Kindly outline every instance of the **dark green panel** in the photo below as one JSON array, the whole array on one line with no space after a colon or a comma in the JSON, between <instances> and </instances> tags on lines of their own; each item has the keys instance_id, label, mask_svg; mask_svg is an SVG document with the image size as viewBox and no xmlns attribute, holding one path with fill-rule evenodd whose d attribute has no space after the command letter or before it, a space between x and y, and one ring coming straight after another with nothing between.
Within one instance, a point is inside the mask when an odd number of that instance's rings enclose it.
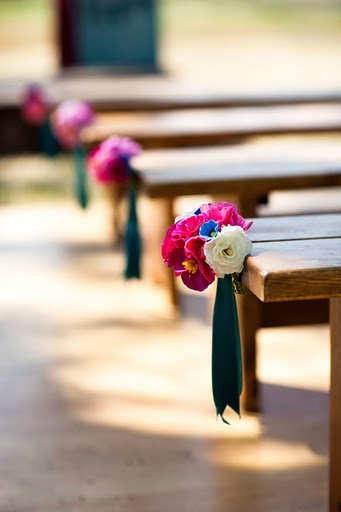
<instances>
[{"instance_id":1,"label":"dark green panel","mask_svg":"<svg viewBox=\"0 0 341 512\"><path fill-rule=\"evenodd\" d=\"M99 66L111 66L153 69L157 68L157 48L157 30L155 0L76 0L75 25L76 50L77 60L80 65Z\"/></svg>"}]
</instances>

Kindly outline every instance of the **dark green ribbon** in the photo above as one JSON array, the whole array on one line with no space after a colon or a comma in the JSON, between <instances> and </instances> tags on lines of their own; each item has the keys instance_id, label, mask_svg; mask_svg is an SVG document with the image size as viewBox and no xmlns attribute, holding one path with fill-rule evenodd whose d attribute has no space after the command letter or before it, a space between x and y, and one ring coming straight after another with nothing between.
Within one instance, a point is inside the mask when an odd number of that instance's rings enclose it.
<instances>
[{"instance_id":1,"label":"dark green ribbon","mask_svg":"<svg viewBox=\"0 0 341 512\"><path fill-rule=\"evenodd\" d=\"M61 148L53 134L49 122L45 120L45 122L38 126L39 134L39 148L41 153L45 156L52 158L59 154Z\"/></svg>"},{"instance_id":2,"label":"dark green ribbon","mask_svg":"<svg viewBox=\"0 0 341 512\"><path fill-rule=\"evenodd\" d=\"M137 278L141 277L140 267L141 253L141 239L140 235L136 204L137 200L137 180L134 172L130 167L129 171L130 175L129 194L129 211L126 232L126 264L125 275L126 279Z\"/></svg>"},{"instance_id":3,"label":"dark green ribbon","mask_svg":"<svg viewBox=\"0 0 341 512\"><path fill-rule=\"evenodd\" d=\"M217 413L225 423L229 423L223 417L226 406L230 407L240 416L240 397L242 389L242 363L238 319L235 296L233 290L232 279L232 275L227 275L223 278L218 278L217 288L213 316L212 347L212 384L214 401Z\"/></svg>"},{"instance_id":4,"label":"dark green ribbon","mask_svg":"<svg viewBox=\"0 0 341 512\"><path fill-rule=\"evenodd\" d=\"M74 189L77 200L81 208L85 209L88 204L88 188L87 184L86 163L86 153L83 146L80 145L73 149L74 167Z\"/></svg>"}]
</instances>

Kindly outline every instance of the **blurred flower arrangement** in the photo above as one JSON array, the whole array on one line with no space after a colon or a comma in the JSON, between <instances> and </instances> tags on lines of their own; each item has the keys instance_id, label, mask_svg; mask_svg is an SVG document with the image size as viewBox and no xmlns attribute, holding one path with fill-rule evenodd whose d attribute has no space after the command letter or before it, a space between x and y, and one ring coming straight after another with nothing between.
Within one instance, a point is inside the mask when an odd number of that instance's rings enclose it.
<instances>
[{"instance_id":1,"label":"blurred flower arrangement","mask_svg":"<svg viewBox=\"0 0 341 512\"><path fill-rule=\"evenodd\" d=\"M251 226L238 212L236 205L226 202L203 204L192 212L185 213L176 219L174 224L169 227L163 240L161 250L163 259L167 266L173 268L175 276L180 276L184 284L189 288L200 292L204 290L218 278L217 289L213 317L212 344L212 383L214 400L217 412L222 418L227 404L240 415L240 396L242 389L242 371L240 341L238 319L234 293L243 293L239 275L243 269L245 259L252 249L252 244L246 233Z\"/></svg>"},{"instance_id":2,"label":"blurred flower arrangement","mask_svg":"<svg viewBox=\"0 0 341 512\"><path fill-rule=\"evenodd\" d=\"M75 149L81 145L81 140L80 138L82 129L92 124L94 120L95 116L90 104L84 101L76 99L71 99L60 103L51 116L52 127L55 134L60 143L67 149Z\"/></svg>"},{"instance_id":3,"label":"blurred flower arrangement","mask_svg":"<svg viewBox=\"0 0 341 512\"><path fill-rule=\"evenodd\" d=\"M51 130L49 119L50 106L48 98L43 87L37 84L29 84L22 92L20 104L22 118L29 124L35 125L38 129L39 143L40 150L43 155L50 157L56 156L60 152L60 147Z\"/></svg>"},{"instance_id":4,"label":"blurred flower arrangement","mask_svg":"<svg viewBox=\"0 0 341 512\"><path fill-rule=\"evenodd\" d=\"M81 100L74 99L70 99L59 104L51 116L51 121L52 129L61 146L68 150L71 150L74 158L74 177L75 193L79 204L82 208L86 208L88 204L88 189L86 175L86 153L81 141L81 133L84 128L91 125L94 121L95 115L89 103Z\"/></svg>"},{"instance_id":5,"label":"blurred flower arrangement","mask_svg":"<svg viewBox=\"0 0 341 512\"><path fill-rule=\"evenodd\" d=\"M87 159L87 168L89 173L92 177L103 185L117 187L124 186L124 196L126 193L126 189L129 188L129 210L125 236L126 252L126 264L125 275L127 279L134 278L140 278L141 237L140 236L136 205L138 189L138 177L131 165L131 158L138 155L142 148L135 142L129 138L112 136L105 140L98 146L92 150ZM117 223L118 215L117 209L123 194L117 194L115 198L115 217Z\"/></svg>"},{"instance_id":6,"label":"blurred flower arrangement","mask_svg":"<svg viewBox=\"0 0 341 512\"><path fill-rule=\"evenodd\" d=\"M87 167L90 174L99 182L103 184L114 183L127 183L129 178L130 166L130 159L140 153L141 147L135 142L128 138L111 136L90 152L87 162Z\"/></svg>"}]
</instances>

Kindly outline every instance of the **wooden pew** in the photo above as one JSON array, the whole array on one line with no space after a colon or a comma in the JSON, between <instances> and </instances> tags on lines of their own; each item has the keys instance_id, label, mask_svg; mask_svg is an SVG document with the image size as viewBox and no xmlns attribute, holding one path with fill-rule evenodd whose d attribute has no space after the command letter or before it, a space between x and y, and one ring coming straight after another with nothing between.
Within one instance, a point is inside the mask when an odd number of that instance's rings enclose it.
<instances>
[{"instance_id":1,"label":"wooden pew","mask_svg":"<svg viewBox=\"0 0 341 512\"><path fill-rule=\"evenodd\" d=\"M341 185L341 140L311 139L291 139L277 142L264 140L245 145L146 151L134 159L133 164L140 176L145 193L152 198L164 198L171 201L179 196L192 195L208 195L237 196L241 212L245 216L254 216L259 200L274 190L279 190L334 186Z\"/></svg>"},{"instance_id":2,"label":"wooden pew","mask_svg":"<svg viewBox=\"0 0 341 512\"><path fill-rule=\"evenodd\" d=\"M179 196L208 194L229 200L232 194L233 201L239 204L240 212L247 217L255 217L258 200L274 190L336 186L341 186L341 148L338 141L320 143L307 141L281 144L258 143L251 146L188 149L148 152L137 158L134 163L140 176L144 193L157 203L158 213L153 219L153 233L148 235L148 260L153 261L153 276L169 288L172 301L177 305L178 299L173 273L163 265L159 256L161 242L168 225L173 223L175 215L172 201ZM244 407L250 411L259 411L258 383L256 376L257 355L256 350L256 332L261 327L281 325L296 325L300 323L319 323L328 321L328 302L319 300L308 303L302 302L292 302L285 310L276 304L261 305L250 298L248 302L248 314L244 321L243 311L240 311L242 341L244 348L245 391L243 399Z\"/></svg>"},{"instance_id":3,"label":"wooden pew","mask_svg":"<svg viewBox=\"0 0 341 512\"><path fill-rule=\"evenodd\" d=\"M341 370L341 214L330 217L316 216L266 219L255 219L255 223L249 232L254 244L251 255L247 260L242 276L243 284L261 301L266 302L288 303L293 300L308 301L324 298L330 301L331 355L330 404L329 427L329 512L339 512L341 507Z\"/></svg>"},{"instance_id":4,"label":"wooden pew","mask_svg":"<svg viewBox=\"0 0 341 512\"><path fill-rule=\"evenodd\" d=\"M246 217L252 217L256 215L257 204L272 191L336 186L341 186L341 146L339 141L294 141L270 143L266 141L240 146L161 150L157 151L145 151L132 162L140 177L144 193L158 204L160 215L158 233L164 233L166 229L175 219L174 201L178 196L197 195L207 195L237 202L240 212Z\"/></svg>"},{"instance_id":5,"label":"wooden pew","mask_svg":"<svg viewBox=\"0 0 341 512\"><path fill-rule=\"evenodd\" d=\"M337 91L278 91L250 92L234 93L200 85L196 82L180 79L171 75L163 74L110 74L90 73L87 69L74 68L70 67L56 78L45 80L42 84L47 91L53 106L70 97L83 99L91 102L97 112L168 110L190 108L228 108L284 105L341 103L341 93ZM0 109L18 107L20 95L25 82L2 81L0 85Z\"/></svg>"},{"instance_id":6,"label":"wooden pew","mask_svg":"<svg viewBox=\"0 0 341 512\"><path fill-rule=\"evenodd\" d=\"M51 103L51 110L62 101L71 98L79 98L90 102L96 112L152 112L179 109L183 110L187 109L253 107L267 106L341 103L341 94L335 91L313 92L298 92L228 93L180 80L168 75L147 74L120 75L92 74L85 70L69 68L62 75L41 83L46 90ZM37 129L23 121L20 111L21 97L25 82L2 81L0 85L0 127L2 134L0 141L0 153L7 154L21 152L39 151Z\"/></svg>"},{"instance_id":7,"label":"wooden pew","mask_svg":"<svg viewBox=\"0 0 341 512\"><path fill-rule=\"evenodd\" d=\"M86 147L91 148L95 146L110 135L127 136L132 138L141 144L144 149L224 144L244 141L253 137L267 135L275 136L287 134L340 133L341 129L341 106L337 104L330 105L307 105L301 106L271 107L204 109L180 110L158 113L115 113L99 114L94 124L83 131L82 140Z\"/></svg>"}]
</instances>

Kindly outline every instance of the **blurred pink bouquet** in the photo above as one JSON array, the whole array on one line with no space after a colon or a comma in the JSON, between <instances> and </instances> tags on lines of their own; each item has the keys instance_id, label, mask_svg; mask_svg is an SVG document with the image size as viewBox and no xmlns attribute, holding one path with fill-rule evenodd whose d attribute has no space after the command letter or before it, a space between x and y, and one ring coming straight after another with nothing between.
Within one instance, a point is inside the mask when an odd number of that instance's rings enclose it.
<instances>
[{"instance_id":1,"label":"blurred pink bouquet","mask_svg":"<svg viewBox=\"0 0 341 512\"><path fill-rule=\"evenodd\" d=\"M49 107L47 98L43 88L36 84L30 84L24 91L22 95L21 102L21 112L24 119L29 123L36 125L41 125L47 120L49 111Z\"/></svg>"},{"instance_id":2,"label":"blurred pink bouquet","mask_svg":"<svg viewBox=\"0 0 341 512\"><path fill-rule=\"evenodd\" d=\"M74 99L70 99L60 104L53 113L51 117L52 128L56 137L61 144L68 149L73 149L80 145L81 143L80 137L82 129L92 124L95 116L91 106L85 101Z\"/></svg>"},{"instance_id":3,"label":"blurred pink bouquet","mask_svg":"<svg viewBox=\"0 0 341 512\"><path fill-rule=\"evenodd\" d=\"M246 234L253 222L246 223L245 219L238 213L236 205L225 202L204 204L194 211L185 214L177 218L175 224L169 227L162 244L162 256L168 267L173 267L175 276L180 276L185 285L189 288L198 291L203 291L214 281L216 276L221 278L229 274L239 274L242 270L245 257L250 253L252 244Z\"/></svg>"},{"instance_id":4,"label":"blurred pink bouquet","mask_svg":"<svg viewBox=\"0 0 341 512\"><path fill-rule=\"evenodd\" d=\"M128 138L112 136L105 140L98 146L92 150L87 159L87 167L90 174L98 181L104 184L116 182L117 183L123 183L127 182L129 175L129 159L139 154L141 150L140 145Z\"/></svg>"}]
</instances>

